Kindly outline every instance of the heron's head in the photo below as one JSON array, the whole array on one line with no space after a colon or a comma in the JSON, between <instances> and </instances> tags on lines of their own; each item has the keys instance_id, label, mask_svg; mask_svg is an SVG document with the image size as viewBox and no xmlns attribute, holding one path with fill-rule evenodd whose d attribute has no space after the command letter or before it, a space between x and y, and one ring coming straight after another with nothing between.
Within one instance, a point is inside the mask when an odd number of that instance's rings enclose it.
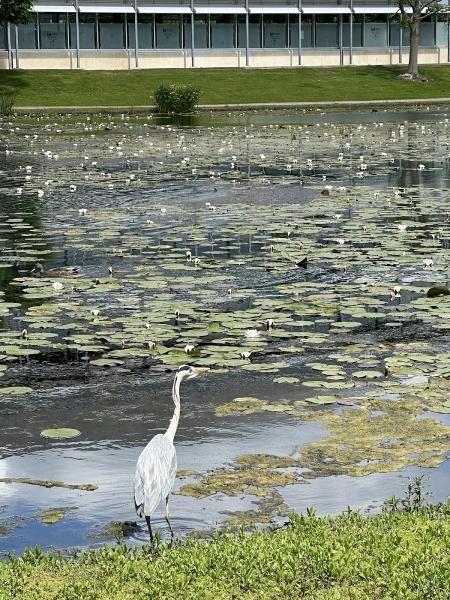
<instances>
[{"instance_id":1,"label":"heron's head","mask_svg":"<svg viewBox=\"0 0 450 600\"><path fill-rule=\"evenodd\" d=\"M180 377L181 381L189 380L194 378L203 373L209 370L208 368L191 366L187 365L183 365L179 367L177 373L177 377Z\"/></svg>"}]
</instances>

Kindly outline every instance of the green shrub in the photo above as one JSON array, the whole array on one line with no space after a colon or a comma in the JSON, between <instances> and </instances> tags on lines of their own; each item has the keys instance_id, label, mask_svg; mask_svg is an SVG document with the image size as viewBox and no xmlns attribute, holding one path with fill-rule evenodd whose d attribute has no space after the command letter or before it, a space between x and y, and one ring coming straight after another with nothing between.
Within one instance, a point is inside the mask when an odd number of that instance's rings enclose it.
<instances>
[{"instance_id":1,"label":"green shrub","mask_svg":"<svg viewBox=\"0 0 450 600\"><path fill-rule=\"evenodd\" d=\"M16 96L14 92L6 90L2 90L0 93L0 116L7 116L13 113L16 100Z\"/></svg>"},{"instance_id":2,"label":"green shrub","mask_svg":"<svg viewBox=\"0 0 450 600\"><path fill-rule=\"evenodd\" d=\"M184 85L168 84L162 83L154 91L154 98L158 111L164 113L174 113L179 114L192 112L199 100L200 94L200 89L192 85Z\"/></svg>"},{"instance_id":3,"label":"green shrub","mask_svg":"<svg viewBox=\"0 0 450 600\"><path fill-rule=\"evenodd\" d=\"M449 600L450 570L448 566L448 543L450 532L450 503L443 505L427 505L415 510L400 510L367 517L352 509L337 517L318 516L311 510L305 515L291 515L290 522L276 529L216 533L209 542L191 538L171 545L159 542L138 549L119 544L79 553L71 557L63 554L45 553L38 549L26 550L21 557L10 556L7 561L0 560L0 600L179 600L183 599L196 600L351 600Z\"/></svg>"}]
</instances>

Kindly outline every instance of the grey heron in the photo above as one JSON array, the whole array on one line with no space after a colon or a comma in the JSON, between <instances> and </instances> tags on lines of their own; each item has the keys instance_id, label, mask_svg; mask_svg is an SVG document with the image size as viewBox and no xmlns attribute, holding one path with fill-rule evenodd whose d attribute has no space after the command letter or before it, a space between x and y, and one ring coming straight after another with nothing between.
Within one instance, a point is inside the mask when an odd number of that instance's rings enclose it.
<instances>
[{"instance_id":1,"label":"grey heron","mask_svg":"<svg viewBox=\"0 0 450 600\"><path fill-rule=\"evenodd\" d=\"M175 480L177 466L176 451L173 443L180 417L180 386L183 381L192 379L209 370L206 368L183 365L176 372L173 384L172 395L175 408L168 428L165 433L155 435L146 446L138 458L135 475L134 488L135 509L139 517L145 517L151 541L153 541L153 534L151 526L151 515L161 501L165 498L165 518L170 530L172 539L174 535L169 517L169 496Z\"/></svg>"}]
</instances>

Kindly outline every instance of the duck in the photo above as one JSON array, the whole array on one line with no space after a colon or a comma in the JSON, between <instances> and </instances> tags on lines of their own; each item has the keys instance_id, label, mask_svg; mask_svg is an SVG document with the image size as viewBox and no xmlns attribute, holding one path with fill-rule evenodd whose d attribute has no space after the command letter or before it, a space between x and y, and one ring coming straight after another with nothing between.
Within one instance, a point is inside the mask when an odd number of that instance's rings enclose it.
<instances>
[{"instance_id":1,"label":"duck","mask_svg":"<svg viewBox=\"0 0 450 600\"><path fill-rule=\"evenodd\" d=\"M67 277L75 275L79 273L80 269L76 266L64 267L60 267L46 270L41 262L36 262L34 267L31 272L36 273L41 277Z\"/></svg>"}]
</instances>

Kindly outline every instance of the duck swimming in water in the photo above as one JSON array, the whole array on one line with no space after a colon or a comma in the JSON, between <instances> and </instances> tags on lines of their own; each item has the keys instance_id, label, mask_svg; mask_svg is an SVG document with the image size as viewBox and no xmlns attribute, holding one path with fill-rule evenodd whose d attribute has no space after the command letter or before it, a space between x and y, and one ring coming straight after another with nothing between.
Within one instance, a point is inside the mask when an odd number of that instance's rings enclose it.
<instances>
[{"instance_id":1,"label":"duck swimming in water","mask_svg":"<svg viewBox=\"0 0 450 600\"><path fill-rule=\"evenodd\" d=\"M41 277L67 277L72 276L78 274L80 270L78 266L64 267L60 267L46 270L41 262L36 262L34 267L31 272L36 273Z\"/></svg>"}]
</instances>

